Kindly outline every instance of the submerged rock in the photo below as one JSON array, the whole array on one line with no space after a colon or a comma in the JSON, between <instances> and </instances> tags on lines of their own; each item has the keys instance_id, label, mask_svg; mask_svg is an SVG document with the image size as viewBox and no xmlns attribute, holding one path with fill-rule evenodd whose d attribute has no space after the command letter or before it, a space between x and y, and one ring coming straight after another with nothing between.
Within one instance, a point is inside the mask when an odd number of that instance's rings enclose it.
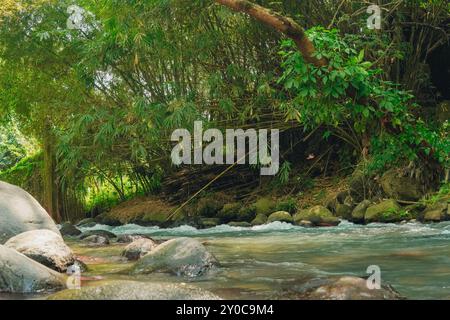
<instances>
[{"instance_id":1,"label":"submerged rock","mask_svg":"<svg viewBox=\"0 0 450 320\"><path fill-rule=\"evenodd\" d=\"M137 260L141 258L143 256L150 252L155 248L158 247L156 243L150 239L147 239L144 238L136 240L127 246L126 246L123 252L122 251L122 256L123 256L129 260Z\"/></svg>"},{"instance_id":2,"label":"submerged rock","mask_svg":"<svg viewBox=\"0 0 450 320\"><path fill-rule=\"evenodd\" d=\"M110 243L109 238L101 235L92 235L85 238L83 238L83 242L93 246L100 246L109 245Z\"/></svg>"},{"instance_id":3,"label":"submerged rock","mask_svg":"<svg viewBox=\"0 0 450 320\"><path fill-rule=\"evenodd\" d=\"M65 276L54 271L16 251L0 244L0 292L17 293L34 293L46 291L52 291L66 288L66 278Z\"/></svg>"},{"instance_id":4,"label":"submerged rock","mask_svg":"<svg viewBox=\"0 0 450 320\"><path fill-rule=\"evenodd\" d=\"M101 282L94 286L84 287L80 290L65 290L52 295L47 298L50 300L220 300L220 298L212 293L196 287L188 285L171 283L151 283L131 281L113 281L111 282Z\"/></svg>"},{"instance_id":5,"label":"submerged rock","mask_svg":"<svg viewBox=\"0 0 450 320\"><path fill-rule=\"evenodd\" d=\"M72 265L75 261L72 250L65 244L61 236L49 230L31 230L18 235L8 240L5 244L6 247L13 249L42 264L58 272L65 272L68 266Z\"/></svg>"},{"instance_id":6,"label":"submerged rock","mask_svg":"<svg viewBox=\"0 0 450 320\"><path fill-rule=\"evenodd\" d=\"M293 222L293 218L292 217L288 212L284 211L279 211L271 214L267 219L267 223L275 222L276 221L292 223Z\"/></svg>"},{"instance_id":7,"label":"submerged rock","mask_svg":"<svg viewBox=\"0 0 450 320\"><path fill-rule=\"evenodd\" d=\"M169 272L181 276L195 277L203 274L217 264L217 260L199 241L189 238L177 238L165 242L157 247L138 261L131 270L131 274L148 274L156 271Z\"/></svg>"},{"instance_id":8,"label":"submerged rock","mask_svg":"<svg viewBox=\"0 0 450 320\"><path fill-rule=\"evenodd\" d=\"M131 243L137 240L142 239L150 239L150 237L143 235L131 234L133 235L128 234L126 235L119 235L117 239L117 242L120 243Z\"/></svg>"},{"instance_id":9,"label":"submerged rock","mask_svg":"<svg viewBox=\"0 0 450 320\"><path fill-rule=\"evenodd\" d=\"M60 233L64 236L77 236L83 233L77 228L71 224L69 223L63 223L61 226Z\"/></svg>"},{"instance_id":10,"label":"submerged rock","mask_svg":"<svg viewBox=\"0 0 450 320\"><path fill-rule=\"evenodd\" d=\"M32 230L47 229L59 234L59 231L56 225L48 214L36 200L28 193L19 187L0 181L0 244L2 244L12 237L21 233Z\"/></svg>"},{"instance_id":11,"label":"submerged rock","mask_svg":"<svg viewBox=\"0 0 450 320\"><path fill-rule=\"evenodd\" d=\"M367 285L367 280L362 278L351 276L341 276L343 277L331 278L322 278L314 279L292 289L287 290L284 295L292 299L309 300L396 300L405 299L389 285L382 285L381 289L369 289Z\"/></svg>"},{"instance_id":12,"label":"submerged rock","mask_svg":"<svg viewBox=\"0 0 450 320\"><path fill-rule=\"evenodd\" d=\"M311 222L315 226L335 226L339 224L340 220L333 215L330 210L322 206L317 206L307 209L301 210L293 217L295 224L300 225L301 222L307 221Z\"/></svg>"}]
</instances>

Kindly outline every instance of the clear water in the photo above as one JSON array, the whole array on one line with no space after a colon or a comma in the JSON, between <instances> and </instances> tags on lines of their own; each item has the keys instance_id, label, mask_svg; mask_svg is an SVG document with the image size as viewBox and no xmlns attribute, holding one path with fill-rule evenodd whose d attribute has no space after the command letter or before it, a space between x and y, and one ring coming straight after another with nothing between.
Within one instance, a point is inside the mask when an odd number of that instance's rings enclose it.
<instances>
[{"instance_id":1,"label":"clear water","mask_svg":"<svg viewBox=\"0 0 450 320\"><path fill-rule=\"evenodd\" d=\"M325 228L305 228L283 223L276 222L271 224L249 228L232 227L224 225L204 230L200 230L187 226L170 229L163 229L133 225L114 227L98 225L85 230L99 229L108 230L118 234L144 234L157 238L165 239L182 236L195 237L202 241L221 263L219 268L207 276L194 280L182 279L166 274L156 274L145 276L133 277L119 273L131 265L119 258L123 245L114 245L104 248L88 248L78 243L68 243L77 254L92 258L91 270L86 276L101 276L105 279L130 279L142 281L155 281L192 282L225 298L236 299L264 299L276 297L287 289L312 277L335 275L346 275L365 276L368 265L378 265L382 270L382 281L390 284L403 295L410 299L450 299L450 222L426 225L415 223L401 224L373 224L365 226L344 222L337 227ZM96 285L94 280L87 285Z\"/></svg>"}]
</instances>

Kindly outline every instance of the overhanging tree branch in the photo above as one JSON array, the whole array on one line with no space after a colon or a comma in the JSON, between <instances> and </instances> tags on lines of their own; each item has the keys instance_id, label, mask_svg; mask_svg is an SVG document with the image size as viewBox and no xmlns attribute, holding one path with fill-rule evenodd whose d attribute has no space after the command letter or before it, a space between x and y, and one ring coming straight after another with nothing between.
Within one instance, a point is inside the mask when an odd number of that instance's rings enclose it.
<instances>
[{"instance_id":1,"label":"overhanging tree branch","mask_svg":"<svg viewBox=\"0 0 450 320\"><path fill-rule=\"evenodd\" d=\"M327 65L327 61L324 59L319 59L314 56L315 50L313 43L307 37L303 28L291 18L283 16L266 8L246 0L215 0L215 2L227 7L237 12L241 12L245 13L259 21L267 25L284 34L295 42L299 50L306 62L313 64L318 67Z\"/></svg>"}]
</instances>

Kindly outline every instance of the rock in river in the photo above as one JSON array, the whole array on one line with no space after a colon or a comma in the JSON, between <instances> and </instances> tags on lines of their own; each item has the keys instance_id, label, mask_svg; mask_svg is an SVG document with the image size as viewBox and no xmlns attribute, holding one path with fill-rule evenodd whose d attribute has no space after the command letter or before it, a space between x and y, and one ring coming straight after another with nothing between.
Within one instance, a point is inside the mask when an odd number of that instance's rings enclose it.
<instances>
[{"instance_id":1,"label":"rock in river","mask_svg":"<svg viewBox=\"0 0 450 320\"><path fill-rule=\"evenodd\" d=\"M10 238L26 231L42 229L47 229L55 232L59 234L58 228L46 211L42 207L31 195L19 187L0 181L0 244L3 244Z\"/></svg>"},{"instance_id":2,"label":"rock in river","mask_svg":"<svg viewBox=\"0 0 450 320\"><path fill-rule=\"evenodd\" d=\"M5 244L6 247L13 249L42 264L58 272L65 272L68 266L72 265L75 261L72 251L64 242L61 236L49 230L31 230L18 235L8 240Z\"/></svg>"},{"instance_id":3,"label":"rock in river","mask_svg":"<svg viewBox=\"0 0 450 320\"><path fill-rule=\"evenodd\" d=\"M219 297L205 290L188 285L172 283L151 283L131 281L113 281L109 282L101 282L94 286L84 287L80 290L65 290L52 295L47 299L52 300L219 300Z\"/></svg>"},{"instance_id":4,"label":"rock in river","mask_svg":"<svg viewBox=\"0 0 450 320\"><path fill-rule=\"evenodd\" d=\"M60 232L63 236L77 236L81 234L82 232L77 228L71 224L69 223L64 223L61 225Z\"/></svg>"},{"instance_id":5,"label":"rock in river","mask_svg":"<svg viewBox=\"0 0 450 320\"><path fill-rule=\"evenodd\" d=\"M382 285L380 289L369 289L367 285L367 280L362 278L351 276L340 276L342 277L324 278L317 278L306 282L299 286L289 289L282 298L288 297L292 299L311 300L399 300L404 298L389 285Z\"/></svg>"},{"instance_id":6,"label":"rock in river","mask_svg":"<svg viewBox=\"0 0 450 320\"><path fill-rule=\"evenodd\" d=\"M66 288L66 279L65 275L56 272L40 264L20 253L14 250L1 245L0 246L0 292L17 293L32 293L62 289Z\"/></svg>"},{"instance_id":7,"label":"rock in river","mask_svg":"<svg viewBox=\"0 0 450 320\"><path fill-rule=\"evenodd\" d=\"M132 269L132 274L147 274L157 271L170 272L180 276L185 276L192 277L202 275L212 267L218 263L215 257L197 240L189 238L177 238L165 242L139 260Z\"/></svg>"},{"instance_id":8,"label":"rock in river","mask_svg":"<svg viewBox=\"0 0 450 320\"><path fill-rule=\"evenodd\" d=\"M129 260L137 260L139 259L154 249L157 245L155 242L150 239L147 239L144 238L136 240L135 241L126 246L123 252L122 251L122 256L126 257Z\"/></svg>"}]
</instances>

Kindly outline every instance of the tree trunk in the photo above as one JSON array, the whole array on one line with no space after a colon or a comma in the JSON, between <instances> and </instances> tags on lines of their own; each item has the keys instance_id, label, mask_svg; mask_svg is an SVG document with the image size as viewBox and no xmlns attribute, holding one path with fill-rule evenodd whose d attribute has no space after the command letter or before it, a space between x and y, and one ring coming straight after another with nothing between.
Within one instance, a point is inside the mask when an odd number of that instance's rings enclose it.
<instances>
[{"instance_id":1,"label":"tree trunk","mask_svg":"<svg viewBox=\"0 0 450 320\"><path fill-rule=\"evenodd\" d=\"M59 213L58 198L58 188L56 184L56 176L55 171L56 165L56 161L54 153L54 140L51 134L51 128L50 124L46 121L45 126L46 130L44 135L43 148L43 169L42 174L44 191L43 189L44 201L43 205L49 214L53 219L57 223L61 222L61 218Z\"/></svg>"},{"instance_id":2,"label":"tree trunk","mask_svg":"<svg viewBox=\"0 0 450 320\"><path fill-rule=\"evenodd\" d=\"M299 50L306 62L313 64L318 67L327 65L327 61L324 59L318 59L314 56L315 50L313 43L307 37L303 28L292 19L281 15L263 7L246 0L214 0L218 3L238 12L242 12L271 27L284 34L295 42Z\"/></svg>"}]
</instances>

